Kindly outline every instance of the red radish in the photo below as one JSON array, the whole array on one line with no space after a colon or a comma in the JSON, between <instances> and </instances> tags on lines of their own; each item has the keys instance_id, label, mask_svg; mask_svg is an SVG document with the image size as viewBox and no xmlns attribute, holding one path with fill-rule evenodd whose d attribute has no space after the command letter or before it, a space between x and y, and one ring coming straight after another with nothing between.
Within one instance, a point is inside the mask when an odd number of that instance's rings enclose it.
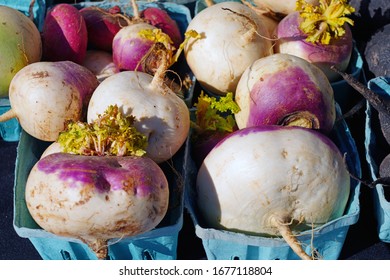
<instances>
[{"instance_id":1,"label":"red radish","mask_svg":"<svg viewBox=\"0 0 390 280\"><path fill-rule=\"evenodd\" d=\"M297 127L267 126L257 126L236 131L226 137L208 154L198 172L196 183L196 201L204 222L207 227L243 233L250 235L274 237L282 236L296 254L303 259L311 259L315 258L302 249L296 237L303 231L312 229L343 216L350 192L350 176L345 166L343 157L335 144L323 134L313 130Z\"/></svg>"},{"instance_id":2,"label":"red radish","mask_svg":"<svg viewBox=\"0 0 390 280\"><path fill-rule=\"evenodd\" d=\"M141 11L140 16L142 18L155 27L160 29L171 38L173 42L176 49L178 49L183 40L179 27L176 21L172 19L166 11L161 9L157 7L149 7Z\"/></svg>"},{"instance_id":3,"label":"red radish","mask_svg":"<svg viewBox=\"0 0 390 280\"><path fill-rule=\"evenodd\" d=\"M353 21L347 17L355 10L345 2L347 0L320 0L319 6L312 6L304 1L300 0L297 12L291 13L281 20L276 30L276 36L278 39L275 46L275 52L286 53L298 56L305 59L319 67L327 76L332 83L341 77L329 68L333 65L342 71L346 70L349 64L353 48L353 42L352 33L348 24L353 24Z\"/></svg>"},{"instance_id":4,"label":"red radish","mask_svg":"<svg viewBox=\"0 0 390 280\"><path fill-rule=\"evenodd\" d=\"M248 66L258 59L273 53L272 46L272 42L264 21L259 18L254 10L239 2L223 2L209 6L201 11L192 19L186 30L195 30L200 36L200 38L190 38L184 47L185 57L187 62L197 80L204 89L214 94L224 95L228 92L234 92L238 82L242 74Z\"/></svg>"},{"instance_id":5,"label":"red radish","mask_svg":"<svg viewBox=\"0 0 390 280\"><path fill-rule=\"evenodd\" d=\"M129 20L122 14L119 6L115 6L109 9L106 9L96 6L85 7L79 10L84 19L85 20L88 34L88 44L89 48L99 50L107 51L112 52L112 42L114 37L119 30L123 27L129 24Z\"/></svg>"},{"instance_id":6,"label":"red radish","mask_svg":"<svg viewBox=\"0 0 390 280\"><path fill-rule=\"evenodd\" d=\"M101 81L110 76L114 74L120 72L116 66L113 61L112 54L108 52L99 50L88 50L85 58L82 64L84 66L95 74L99 81Z\"/></svg>"},{"instance_id":7,"label":"red radish","mask_svg":"<svg viewBox=\"0 0 390 280\"><path fill-rule=\"evenodd\" d=\"M99 83L95 75L85 67L70 61L46 62L42 61L27 65L18 72L11 81L9 95L11 110L0 116L0 121L5 121L15 117L17 118L22 128L32 136L40 140L47 141L55 141L62 130L64 130L66 121L71 120L82 120L86 118L86 112L89 101L93 92Z\"/></svg>"},{"instance_id":8,"label":"red radish","mask_svg":"<svg viewBox=\"0 0 390 280\"><path fill-rule=\"evenodd\" d=\"M289 54L273 54L273 55L259 59L246 69L239 82L237 88L235 95L235 100L240 108L239 112L234 115L239 128L243 128L260 125L278 125L301 126L320 130L325 133L331 132L336 118L334 95L333 90L329 81L323 72L317 67L306 60Z\"/></svg>"},{"instance_id":9,"label":"red radish","mask_svg":"<svg viewBox=\"0 0 390 280\"><path fill-rule=\"evenodd\" d=\"M79 64L83 62L86 54L88 37L86 25L84 20L78 9L74 6L66 3L58 4L48 11L44 21L42 33L42 41L43 49L42 60L47 61L62 61L69 60Z\"/></svg>"}]
</instances>

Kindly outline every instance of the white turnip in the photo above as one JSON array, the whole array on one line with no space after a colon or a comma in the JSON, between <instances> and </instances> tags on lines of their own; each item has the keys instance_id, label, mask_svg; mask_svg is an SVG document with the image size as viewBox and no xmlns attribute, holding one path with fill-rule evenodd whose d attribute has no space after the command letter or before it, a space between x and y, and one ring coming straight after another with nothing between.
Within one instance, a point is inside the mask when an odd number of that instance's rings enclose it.
<instances>
[{"instance_id":1,"label":"white turnip","mask_svg":"<svg viewBox=\"0 0 390 280\"><path fill-rule=\"evenodd\" d=\"M302 231L312 229L343 216L350 191L350 177L339 149L328 137L316 131L299 127L265 126L257 126L236 131L224 138L206 157L198 172L196 184L196 200L201 214L207 227L273 238L282 236L301 259L312 259L313 257L304 252L296 239L296 235Z\"/></svg>"},{"instance_id":2,"label":"white turnip","mask_svg":"<svg viewBox=\"0 0 390 280\"><path fill-rule=\"evenodd\" d=\"M4 6L0 6L0 74L0 97L4 97L8 96L9 85L12 79L18 71L27 65L41 60L42 50L41 36L37 27L28 17L19 11L10 7Z\"/></svg>"},{"instance_id":3,"label":"white turnip","mask_svg":"<svg viewBox=\"0 0 390 280\"><path fill-rule=\"evenodd\" d=\"M49 9L45 17L42 33L42 45L43 47L42 60L47 61L62 61L69 60L79 64L83 62L87 51L88 35L85 20L76 7L70 4L64 3L60 3Z\"/></svg>"},{"instance_id":4,"label":"white turnip","mask_svg":"<svg viewBox=\"0 0 390 280\"><path fill-rule=\"evenodd\" d=\"M296 5L296 0L285 0L281 1L271 0L253 0L253 2L257 7L267 11L274 14L277 17L282 18L288 14L289 14L295 11ZM306 2L313 4L318 4L319 0L307 0Z\"/></svg>"},{"instance_id":5,"label":"white turnip","mask_svg":"<svg viewBox=\"0 0 390 280\"><path fill-rule=\"evenodd\" d=\"M135 126L142 133L147 136L148 141L147 156L160 163L169 159L176 153L183 144L188 136L190 123L188 107L184 101L164 83L164 72L166 69L166 63L162 63L160 67L154 76L143 72L131 71L124 71L115 74L105 79L95 90L91 98L88 109L88 122L92 122L98 115L103 113L108 106L116 104L120 109L124 115L132 115L138 120Z\"/></svg>"},{"instance_id":6,"label":"white turnip","mask_svg":"<svg viewBox=\"0 0 390 280\"><path fill-rule=\"evenodd\" d=\"M65 128L65 124L67 120L82 120L86 118L86 112L89 100L93 92L99 83L95 75L88 69L76 63L69 61L48 62L40 61L28 65L23 68L15 75L10 84L9 97L12 109L0 116L0 121L5 121L15 117L17 118L22 128L32 136L40 140L47 141L55 141L61 131Z\"/></svg>"},{"instance_id":7,"label":"white turnip","mask_svg":"<svg viewBox=\"0 0 390 280\"><path fill-rule=\"evenodd\" d=\"M332 83L341 77L329 68L333 65L342 71L346 70L349 64L353 48L353 41L351 29L348 24L353 24L353 22L348 16L355 10L344 1L320 0L318 6L309 5L304 1L298 1L298 11L289 14L280 21L275 32L277 39L275 49L275 53L288 53L305 59L319 67L327 76Z\"/></svg>"},{"instance_id":8,"label":"white turnip","mask_svg":"<svg viewBox=\"0 0 390 280\"><path fill-rule=\"evenodd\" d=\"M205 89L213 94L224 95L228 92L234 92L239 79L247 67L256 60L262 57L272 54L272 41L265 25L266 23L259 18L254 10L239 2L222 2L210 6L201 11L192 19L186 30L195 30L200 36L200 38L190 38L184 49L186 61L200 84Z\"/></svg>"},{"instance_id":9,"label":"white turnip","mask_svg":"<svg viewBox=\"0 0 390 280\"><path fill-rule=\"evenodd\" d=\"M325 133L330 132L335 122L336 114L334 96L333 90L329 81L323 72L317 67L306 60L289 54L274 54L255 61L252 65L248 67L242 76L237 86L235 96L235 100L241 110L234 115L236 120L238 128L242 128L259 125L278 125L301 126L319 130Z\"/></svg>"}]
</instances>

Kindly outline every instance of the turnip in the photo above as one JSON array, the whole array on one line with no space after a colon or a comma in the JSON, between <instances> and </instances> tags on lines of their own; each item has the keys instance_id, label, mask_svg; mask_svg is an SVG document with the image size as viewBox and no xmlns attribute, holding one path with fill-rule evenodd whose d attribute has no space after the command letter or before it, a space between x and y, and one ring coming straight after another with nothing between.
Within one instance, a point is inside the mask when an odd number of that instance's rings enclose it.
<instances>
[{"instance_id":1,"label":"turnip","mask_svg":"<svg viewBox=\"0 0 390 280\"><path fill-rule=\"evenodd\" d=\"M289 14L280 21L276 30L276 35L277 39L275 47L275 52L292 54L305 59L319 67L327 76L330 81L333 82L341 78L335 72L330 70L330 66L334 65L342 71L346 70L349 64L353 48L353 42L352 33L348 24L353 24L353 21L348 16L354 12L354 8L348 5L346 0L320 0L318 5L312 5L307 3L303 0L297 1L297 11Z\"/></svg>"},{"instance_id":2,"label":"turnip","mask_svg":"<svg viewBox=\"0 0 390 280\"><path fill-rule=\"evenodd\" d=\"M156 43L160 43L164 44L170 65L173 63L175 48L172 38L161 29L153 25L148 20L141 18L136 1L132 0L132 6L133 10L132 23L124 27L114 36L112 46L113 60L118 69L122 71L128 70L132 71L136 70L154 74L154 72L158 67L159 60L153 58L155 52L154 47ZM148 56L150 60L146 62L144 58Z\"/></svg>"},{"instance_id":3,"label":"turnip","mask_svg":"<svg viewBox=\"0 0 390 280\"><path fill-rule=\"evenodd\" d=\"M325 133L330 132L333 127L336 117L334 95L333 90L329 81L323 72L317 67L306 60L292 55L279 53L264 57L259 59L246 69L238 83L235 95L235 100L240 108L240 112L234 113L238 128L242 128L259 125L278 125L301 126L319 130Z\"/></svg>"},{"instance_id":4,"label":"turnip","mask_svg":"<svg viewBox=\"0 0 390 280\"><path fill-rule=\"evenodd\" d=\"M150 230L156 227L166 214L168 207L169 193L168 182L162 169L151 159L143 156L145 152L146 137L133 128L135 119L131 116L125 117L119 112L118 106L109 106L105 113L91 125L84 122L70 122L66 130L62 132L57 141L61 146L62 152L46 152L50 147L46 150L40 160L33 166L26 183L26 200L27 206L34 220L45 230L60 236L80 239L88 245L96 254L98 258L103 259L107 257L107 243L109 239L133 236Z\"/></svg>"},{"instance_id":5,"label":"turnip","mask_svg":"<svg viewBox=\"0 0 390 280\"><path fill-rule=\"evenodd\" d=\"M41 60L42 50L42 46L40 34L38 28L29 18L19 11L10 7L4 6L0 6L0 74L0 97L4 97L8 96L9 85L12 79L18 71L27 65Z\"/></svg>"},{"instance_id":6,"label":"turnip","mask_svg":"<svg viewBox=\"0 0 390 280\"><path fill-rule=\"evenodd\" d=\"M130 20L126 16L122 14L119 6L115 6L109 9L105 9L97 6L88 6L80 9L80 13L84 19L86 25L88 36L88 45L89 49L101 50L109 52L113 51L112 50L112 42L114 37L119 30L123 27L128 25Z\"/></svg>"},{"instance_id":7,"label":"turnip","mask_svg":"<svg viewBox=\"0 0 390 280\"><path fill-rule=\"evenodd\" d=\"M296 0L285 0L281 1L269 0L253 0L254 5L269 12L274 14L277 17L282 18L288 14L289 14L295 11L296 5ZM313 4L318 4L319 0L309 0L305 2L307 2Z\"/></svg>"},{"instance_id":8,"label":"turnip","mask_svg":"<svg viewBox=\"0 0 390 280\"><path fill-rule=\"evenodd\" d=\"M134 71L124 71L115 74L105 79L95 90L91 98L88 109L88 122L91 122L104 112L108 105L117 104L124 115L132 115L139 120L135 125L140 132L147 136L148 141L147 156L159 163L170 159L179 149L183 144L188 136L190 123L188 108L184 100L177 96L164 82L164 74L167 68L166 58L165 54L162 54L163 61L154 76L147 73Z\"/></svg>"},{"instance_id":9,"label":"turnip","mask_svg":"<svg viewBox=\"0 0 390 280\"><path fill-rule=\"evenodd\" d=\"M43 53L42 60L49 61L60 61L69 60L79 64L82 63L85 57L87 48L88 37L86 25L84 19L77 8L70 4L62 3L56 5L48 10L43 24L42 37Z\"/></svg>"},{"instance_id":10,"label":"turnip","mask_svg":"<svg viewBox=\"0 0 390 280\"><path fill-rule=\"evenodd\" d=\"M148 7L140 12L140 17L146 20L150 24L161 30L171 38L176 49L178 49L183 41L182 35L180 31L179 27L176 21L172 19L168 13L164 10L158 7Z\"/></svg>"},{"instance_id":11,"label":"turnip","mask_svg":"<svg viewBox=\"0 0 390 280\"><path fill-rule=\"evenodd\" d=\"M41 61L27 65L23 68L15 75L10 84L9 95L11 110L0 116L0 121L5 121L15 117L17 118L22 128L32 136L40 140L47 141L55 141L60 133L65 127L66 120L82 120L86 118L86 112L89 100L93 92L99 83L95 75L85 67L70 61L49 62Z\"/></svg>"},{"instance_id":12,"label":"turnip","mask_svg":"<svg viewBox=\"0 0 390 280\"><path fill-rule=\"evenodd\" d=\"M335 144L326 136L314 130L298 127L267 126L265 125L238 130L224 138L206 157L198 172L196 183L196 201L205 225L209 227L254 235L258 235L275 238L281 235L297 255L303 259L310 259L315 258L303 251L295 236L302 231L315 228L342 216L348 200L350 191L350 176L345 166L343 157Z\"/></svg>"},{"instance_id":13,"label":"turnip","mask_svg":"<svg viewBox=\"0 0 390 280\"><path fill-rule=\"evenodd\" d=\"M265 25L266 23L259 18L254 10L239 2L232 2L228 1L215 4L208 7L196 14L189 24L186 30L195 30L200 36L200 38L190 38L186 44L184 50L186 60L197 80L205 90L218 95L226 95L227 92L235 92L238 81L245 70L253 61L265 56L272 54L272 41Z\"/></svg>"},{"instance_id":14,"label":"turnip","mask_svg":"<svg viewBox=\"0 0 390 280\"><path fill-rule=\"evenodd\" d=\"M109 76L119 72L119 70L113 62L112 53L100 50L87 50L85 58L82 65L87 68L95 74L99 81L103 80Z\"/></svg>"}]
</instances>

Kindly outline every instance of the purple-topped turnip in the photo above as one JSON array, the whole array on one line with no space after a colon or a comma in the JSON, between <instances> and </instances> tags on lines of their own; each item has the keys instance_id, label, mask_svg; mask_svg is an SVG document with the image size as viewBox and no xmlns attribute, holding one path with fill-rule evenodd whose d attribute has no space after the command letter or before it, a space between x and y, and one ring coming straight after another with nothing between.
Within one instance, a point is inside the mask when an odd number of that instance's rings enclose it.
<instances>
[{"instance_id":1,"label":"purple-topped turnip","mask_svg":"<svg viewBox=\"0 0 390 280\"><path fill-rule=\"evenodd\" d=\"M303 0L297 0L297 11L289 14L280 21L275 32L277 39L274 52L291 54L305 59L319 67L327 76L332 83L341 77L329 68L333 65L342 71L346 70L349 64L353 48L353 41L351 29L348 24L353 24L353 22L348 16L354 12L354 8L348 5L346 0L320 0L318 5L312 5L307 3Z\"/></svg>"},{"instance_id":2,"label":"purple-topped turnip","mask_svg":"<svg viewBox=\"0 0 390 280\"><path fill-rule=\"evenodd\" d=\"M235 119L239 128L261 125L268 125L299 126L320 130L325 133L330 132L333 127L336 117L334 95L333 90L329 81L323 72L317 67L306 60L289 54L282 54L278 53L259 59L246 69L238 83L235 95L235 100L240 108L239 112L235 113Z\"/></svg>"},{"instance_id":3,"label":"purple-topped turnip","mask_svg":"<svg viewBox=\"0 0 390 280\"><path fill-rule=\"evenodd\" d=\"M92 124L80 122L70 122L68 128L61 133L58 142L61 148L61 152L47 152L33 167L27 179L25 196L28 209L32 217L44 230L62 237L79 239L88 245L96 254L99 259L105 259L107 255L107 242L111 239L119 239L140 234L151 230L157 226L166 214L168 208L169 196L168 181L162 169L151 159L143 156L145 153L144 149L147 143L146 137L137 131L134 127L135 119L131 116L124 117L119 111L118 106L111 106Z\"/></svg>"},{"instance_id":4,"label":"purple-topped turnip","mask_svg":"<svg viewBox=\"0 0 390 280\"><path fill-rule=\"evenodd\" d=\"M43 46L42 60L47 61L64 61L69 60L79 64L81 64L85 57L87 49L88 37L85 20L76 7L70 4L64 3L60 3L49 9L45 17L42 33L42 48Z\"/></svg>"},{"instance_id":5,"label":"purple-topped turnip","mask_svg":"<svg viewBox=\"0 0 390 280\"><path fill-rule=\"evenodd\" d=\"M190 22L187 29L196 31L201 36L196 38L190 38L184 48L185 56L187 63L198 81L204 89L214 94L225 96L227 92L235 92L238 81L246 68L256 60L262 57L267 56L273 53L272 46L273 42L266 26L266 21L261 20L254 10L239 2L228 1L215 4L208 7L199 12Z\"/></svg>"},{"instance_id":6,"label":"purple-topped turnip","mask_svg":"<svg viewBox=\"0 0 390 280\"><path fill-rule=\"evenodd\" d=\"M107 9L101 7L95 6L88 6L80 9L80 13L84 19L86 25L88 36L88 45L89 49L100 50L111 52L112 50L112 42L114 37L119 30L123 27L128 25L130 20L126 16L122 14L119 6L115 6L111 8Z\"/></svg>"},{"instance_id":7,"label":"purple-topped turnip","mask_svg":"<svg viewBox=\"0 0 390 280\"><path fill-rule=\"evenodd\" d=\"M310 253L303 250L296 236L303 231L312 230L343 215L350 194L350 177L345 165L343 157L336 145L325 135L314 130L298 127L266 126L258 126L239 130L230 134L217 144L206 157L198 172L196 183L196 201L206 227L208 227L259 236L274 237L282 236L296 254L303 259L313 259Z\"/></svg>"},{"instance_id":8,"label":"purple-topped turnip","mask_svg":"<svg viewBox=\"0 0 390 280\"><path fill-rule=\"evenodd\" d=\"M71 120L86 120L88 104L93 92L99 84L96 76L89 70L85 67L71 61L60 61L54 62L40 61L28 65L21 69L14 77L11 82L9 90L9 96L11 107L9 111L0 116L0 121L5 121L16 117L24 130L32 136L40 140L47 141L55 141L62 130L64 130L66 121Z\"/></svg>"}]
</instances>

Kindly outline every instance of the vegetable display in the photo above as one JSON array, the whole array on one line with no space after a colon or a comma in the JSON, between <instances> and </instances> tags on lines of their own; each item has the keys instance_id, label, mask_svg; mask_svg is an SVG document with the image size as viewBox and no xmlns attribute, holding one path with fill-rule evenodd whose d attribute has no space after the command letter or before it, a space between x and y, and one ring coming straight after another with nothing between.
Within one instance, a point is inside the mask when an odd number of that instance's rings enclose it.
<instances>
[{"instance_id":1,"label":"vegetable display","mask_svg":"<svg viewBox=\"0 0 390 280\"><path fill-rule=\"evenodd\" d=\"M313 130L297 127L269 126L258 126L239 130L230 134L217 144L204 160L199 170L196 181L196 200L205 223L209 227L254 235L268 236L272 239L281 235L297 255L304 259L314 259L313 254L303 251L296 239L296 235L305 230L314 229L319 226L343 215L350 191L350 176L345 167L342 155L335 144L323 134Z\"/></svg>"},{"instance_id":2,"label":"vegetable display","mask_svg":"<svg viewBox=\"0 0 390 280\"><path fill-rule=\"evenodd\" d=\"M0 97L7 97L10 83L12 79L18 71L27 65L41 60L42 52L42 44L40 34L38 29L32 20L18 10L5 6L0 6L0 70L1 74L0 81Z\"/></svg>"}]
</instances>

